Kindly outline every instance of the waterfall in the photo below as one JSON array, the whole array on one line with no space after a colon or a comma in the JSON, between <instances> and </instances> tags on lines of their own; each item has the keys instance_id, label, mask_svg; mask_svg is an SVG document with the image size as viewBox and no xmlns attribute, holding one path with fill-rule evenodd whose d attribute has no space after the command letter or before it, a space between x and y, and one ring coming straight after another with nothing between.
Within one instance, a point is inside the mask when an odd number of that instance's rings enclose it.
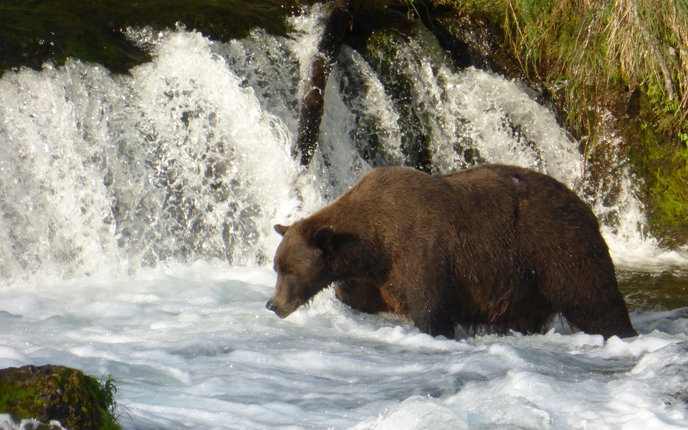
<instances>
[{"instance_id":1,"label":"waterfall","mask_svg":"<svg viewBox=\"0 0 688 430\"><path fill-rule=\"evenodd\" d=\"M392 57L376 51L367 58L345 46L328 81L319 150L307 170L290 157L298 120L301 76L322 32L319 23L324 12L317 7L309 13L291 18L294 31L288 38L272 36L258 29L245 39L224 43L210 41L197 32L129 30L130 37L152 50L154 61L134 68L128 76L114 76L101 67L72 60L59 69L48 64L39 72L25 69L6 73L0 81L0 260L0 277L6 281L34 274L69 278L105 272L118 276L148 266L175 261L186 264L199 260L225 264L259 266L269 264L279 240L271 224L295 222L338 196L373 166L413 163L411 154L421 146L432 157L431 171L437 175L485 162L516 164L545 172L567 184L590 202L605 225L604 233L614 252L625 253L623 243L644 244L656 250L656 242L644 235L642 209L627 173L621 180L622 191L603 205L605 190L588 186L578 145L558 126L552 113L536 102L534 92L523 85L477 69L456 70L429 32L418 25L406 43L391 40ZM404 82L405 100L400 102L379 67L392 60L393 77Z\"/></svg>"}]
</instances>

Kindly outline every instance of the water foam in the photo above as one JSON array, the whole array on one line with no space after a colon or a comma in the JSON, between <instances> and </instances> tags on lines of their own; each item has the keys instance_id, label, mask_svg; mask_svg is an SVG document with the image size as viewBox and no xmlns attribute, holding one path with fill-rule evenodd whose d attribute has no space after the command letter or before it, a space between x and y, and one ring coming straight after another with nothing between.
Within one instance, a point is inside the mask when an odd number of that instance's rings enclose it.
<instances>
[{"instance_id":1,"label":"water foam","mask_svg":"<svg viewBox=\"0 0 688 430\"><path fill-rule=\"evenodd\" d=\"M382 429L467 428L688 428L685 406L680 399L688 383L685 311L631 314L640 337L605 341L600 335L564 334L554 330L544 335L485 335L453 340L434 338L395 318L362 314L341 305L330 291L282 321L263 307L274 286L274 271L254 268L222 268L201 262L141 269L126 280L113 280L107 276L54 281L53 286L40 283L0 288L0 323L3 327L0 364L4 366L51 363L80 368L92 375L114 374L123 428L176 428L183 427L265 429L290 428Z\"/></svg>"}]
</instances>

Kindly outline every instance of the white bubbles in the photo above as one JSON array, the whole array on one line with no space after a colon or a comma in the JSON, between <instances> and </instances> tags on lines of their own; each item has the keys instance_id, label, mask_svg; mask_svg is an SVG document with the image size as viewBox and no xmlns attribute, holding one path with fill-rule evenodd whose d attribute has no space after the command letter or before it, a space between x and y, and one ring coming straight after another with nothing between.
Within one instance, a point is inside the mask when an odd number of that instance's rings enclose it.
<instances>
[{"instance_id":1,"label":"white bubbles","mask_svg":"<svg viewBox=\"0 0 688 430\"><path fill-rule=\"evenodd\" d=\"M560 128L551 112L531 99L520 85L477 69L470 68L459 73L453 73L445 68L440 70L437 82L443 86L442 103L436 106L438 116L442 118L444 124L455 124L451 130L457 136L436 136L436 156L438 165L445 166L442 171L456 171L465 160L465 156L454 143L457 139L462 142L461 151L472 149L476 150L483 162L511 164L534 169L550 175L574 188L580 187L582 168L582 158L577 149L577 144L567 137L564 130ZM446 133L447 127L441 130Z\"/></svg>"},{"instance_id":2,"label":"white bubbles","mask_svg":"<svg viewBox=\"0 0 688 430\"><path fill-rule=\"evenodd\" d=\"M86 135L83 123L74 120L78 109L72 99L78 98L82 87L106 75L96 68L87 73L80 64L69 63L59 71L49 67L41 73L30 71L7 74L0 83L3 105L0 109L3 139L0 199L4 216L0 222L3 242L2 277L10 277L48 265L52 262L66 263L62 268L67 275L92 271L103 261L103 251L107 252L111 244L101 241L100 234L104 227L102 220L109 214L109 203L103 183L94 173L97 169L89 159L92 154L91 140L99 138L96 133ZM104 85L100 96L108 98L111 85ZM88 112L95 115L99 112Z\"/></svg>"},{"instance_id":3,"label":"white bubbles","mask_svg":"<svg viewBox=\"0 0 688 430\"><path fill-rule=\"evenodd\" d=\"M353 427L352 430L455 430L468 429L467 418L467 414L460 412L458 414L442 404L437 400L425 397L413 397L404 400L401 404L394 408L393 412L386 417L380 417L375 423L369 423L359 424Z\"/></svg>"}]
</instances>

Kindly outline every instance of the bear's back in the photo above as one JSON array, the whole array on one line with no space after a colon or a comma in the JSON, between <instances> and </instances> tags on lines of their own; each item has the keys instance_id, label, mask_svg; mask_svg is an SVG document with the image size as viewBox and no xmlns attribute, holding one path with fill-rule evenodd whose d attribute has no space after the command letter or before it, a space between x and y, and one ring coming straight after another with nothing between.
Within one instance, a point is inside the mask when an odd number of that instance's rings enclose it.
<instances>
[{"instance_id":1,"label":"bear's back","mask_svg":"<svg viewBox=\"0 0 688 430\"><path fill-rule=\"evenodd\" d=\"M446 214L458 211L455 189L439 178L407 167L388 167L374 169L363 177L355 186L329 205L314 214L315 218L326 219L334 225L349 226L354 230L358 230L354 224L359 225L373 223L376 230L390 230L401 231L415 229L422 225L431 228L441 229L443 224L449 226Z\"/></svg>"},{"instance_id":2,"label":"bear's back","mask_svg":"<svg viewBox=\"0 0 688 430\"><path fill-rule=\"evenodd\" d=\"M462 196L462 200L468 200L483 208L494 205L490 200L509 199L503 203L513 205L515 217L519 218L521 222L536 222L539 229L560 232L567 226L573 226L577 229L584 228L591 231L599 231L599 225L596 217L588 205L574 192L565 185L550 176L528 169L516 166L496 164L485 164L441 177Z\"/></svg>"}]
</instances>

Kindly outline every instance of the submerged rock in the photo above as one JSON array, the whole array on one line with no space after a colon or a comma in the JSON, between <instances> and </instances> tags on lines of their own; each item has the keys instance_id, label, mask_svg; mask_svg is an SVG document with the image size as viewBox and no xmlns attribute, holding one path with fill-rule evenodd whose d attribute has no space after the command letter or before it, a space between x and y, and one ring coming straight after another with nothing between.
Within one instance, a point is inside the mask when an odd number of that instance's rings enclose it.
<instances>
[{"instance_id":1,"label":"submerged rock","mask_svg":"<svg viewBox=\"0 0 688 430\"><path fill-rule=\"evenodd\" d=\"M0 414L9 414L15 422L29 420L27 428L47 429L61 428L57 421L65 428L85 430L95 429L122 429L115 421L114 413L115 403L112 396L115 388L110 379L102 384L78 370L60 366L46 365L44 366L26 366L19 368L0 369Z\"/></svg>"}]
</instances>

